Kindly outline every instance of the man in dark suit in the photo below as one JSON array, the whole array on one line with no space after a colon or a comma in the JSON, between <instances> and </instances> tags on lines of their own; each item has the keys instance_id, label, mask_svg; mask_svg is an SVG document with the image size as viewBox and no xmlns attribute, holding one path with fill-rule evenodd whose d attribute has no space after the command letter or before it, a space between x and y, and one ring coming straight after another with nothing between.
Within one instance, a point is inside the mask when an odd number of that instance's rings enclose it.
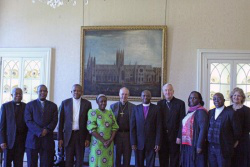
<instances>
[{"instance_id":1,"label":"man in dark suit","mask_svg":"<svg viewBox=\"0 0 250 167\"><path fill-rule=\"evenodd\" d=\"M228 107L225 107L224 104L225 100L223 95L220 93L216 93L213 97L213 101L216 108L209 111L209 117L208 140L209 143L208 148L208 154L209 166L212 167L230 167L231 165L231 159L233 154L234 148L235 147L237 146L241 131L239 124L239 120L235 111Z\"/></svg>"},{"instance_id":2,"label":"man in dark suit","mask_svg":"<svg viewBox=\"0 0 250 167\"><path fill-rule=\"evenodd\" d=\"M159 154L160 166L163 167L178 167L179 165L180 149L180 139L178 135L180 136L181 132L181 124L182 120L185 116L185 103L181 100L174 97L174 90L172 84L167 84L163 85L162 89L165 99L162 100L157 103L160 109L162 116L162 134L163 134L162 138L161 151L160 149Z\"/></svg>"},{"instance_id":3,"label":"man in dark suit","mask_svg":"<svg viewBox=\"0 0 250 167\"><path fill-rule=\"evenodd\" d=\"M54 154L55 150L55 145L53 137L53 132L57 124L58 118L58 113L56 104L50 101L46 100L47 95L48 91L46 85L39 85L37 89L38 95L38 99L32 101L27 103L25 111L25 121L28 127L28 132L26 140L26 150L28 163L28 167L37 167L38 159L38 153L40 160L40 167L53 167Z\"/></svg>"},{"instance_id":4,"label":"man in dark suit","mask_svg":"<svg viewBox=\"0 0 250 167\"><path fill-rule=\"evenodd\" d=\"M115 149L116 153L115 166L117 167L121 167L121 158L123 155L123 163L122 163L124 167L129 167L130 165L131 154L130 135L129 131L130 129L129 122L131 115L132 109L135 105L129 102L128 103L129 91L126 87L124 87L120 89L119 93L120 101L113 104L110 107L114 114L116 119L119 126L119 129L115 137Z\"/></svg>"},{"instance_id":5,"label":"man in dark suit","mask_svg":"<svg viewBox=\"0 0 250 167\"><path fill-rule=\"evenodd\" d=\"M143 103L134 107L132 111L130 123L130 138L132 149L133 150L135 150L136 154L136 166L139 167L143 167L144 165L144 160L146 157L146 166L149 167L153 167L155 163L155 158L156 152L160 151L161 131L162 130L161 113L157 105L150 103L151 97L151 92L147 90L144 90L141 94L141 98Z\"/></svg>"},{"instance_id":6,"label":"man in dark suit","mask_svg":"<svg viewBox=\"0 0 250 167\"><path fill-rule=\"evenodd\" d=\"M73 98L70 98L63 101L60 107L59 120L59 129L58 134L59 148L62 148L63 143L66 151L66 167L73 167L74 163L74 156L76 159L75 167L81 167L83 166L83 162L85 147L88 147L90 142L90 136L86 127L87 125L87 119L88 119L87 115L88 111L92 108L90 102L86 100L81 98L83 92L82 90L82 86L78 84L76 84L72 86L72 90L71 91Z\"/></svg>"},{"instance_id":7,"label":"man in dark suit","mask_svg":"<svg viewBox=\"0 0 250 167\"><path fill-rule=\"evenodd\" d=\"M0 127L0 140L1 148L4 152L4 166L7 167L11 167L11 163L13 162L14 166L17 167L22 167L23 165L23 160L25 149L25 141L27 133L27 127L25 123L24 118L25 103L21 102L23 93L21 89L19 88L14 88L11 95L13 99L13 101L8 102L2 105L0 116L1 114Z\"/></svg>"}]
</instances>

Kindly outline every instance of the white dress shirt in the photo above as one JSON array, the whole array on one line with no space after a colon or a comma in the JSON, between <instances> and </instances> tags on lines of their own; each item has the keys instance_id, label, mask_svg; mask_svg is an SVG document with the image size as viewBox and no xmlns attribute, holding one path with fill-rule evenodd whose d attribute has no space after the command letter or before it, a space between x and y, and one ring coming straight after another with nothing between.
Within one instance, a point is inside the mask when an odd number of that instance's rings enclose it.
<instances>
[{"instance_id":1,"label":"white dress shirt","mask_svg":"<svg viewBox=\"0 0 250 167\"><path fill-rule=\"evenodd\" d=\"M73 119L72 126L72 130L79 130L79 118L80 110L81 102L81 98L77 99L74 99L73 97Z\"/></svg>"},{"instance_id":2,"label":"white dress shirt","mask_svg":"<svg viewBox=\"0 0 250 167\"><path fill-rule=\"evenodd\" d=\"M215 121L217 118L224 109L224 106L223 106L219 108L216 108L215 111Z\"/></svg>"}]
</instances>

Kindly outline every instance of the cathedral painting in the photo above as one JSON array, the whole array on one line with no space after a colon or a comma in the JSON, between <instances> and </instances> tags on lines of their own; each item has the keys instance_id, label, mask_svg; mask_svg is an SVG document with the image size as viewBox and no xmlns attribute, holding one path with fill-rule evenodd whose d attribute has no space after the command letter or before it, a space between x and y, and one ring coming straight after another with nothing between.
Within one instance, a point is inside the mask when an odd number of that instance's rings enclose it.
<instances>
[{"instance_id":1,"label":"cathedral painting","mask_svg":"<svg viewBox=\"0 0 250 167\"><path fill-rule=\"evenodd\" d=\"M127 29L112 29L106 30L102 28L95 30L84 27L82 32L84 37L82 44L82 71L81 79L84 89L84 95L88 97L95 97L95 95L102 93L112 97L118 96L119 90L122 87L127 87L130 91L130 97L140 97L141 92L146 89L151 91L153 98L161 98L161 87L164 80L166 79L163 75L163 69L165 60L164 51L165 53L164 41L163 43L165 37L162 29L133 29L135 30Z\"/></svg>"}]
</instances>

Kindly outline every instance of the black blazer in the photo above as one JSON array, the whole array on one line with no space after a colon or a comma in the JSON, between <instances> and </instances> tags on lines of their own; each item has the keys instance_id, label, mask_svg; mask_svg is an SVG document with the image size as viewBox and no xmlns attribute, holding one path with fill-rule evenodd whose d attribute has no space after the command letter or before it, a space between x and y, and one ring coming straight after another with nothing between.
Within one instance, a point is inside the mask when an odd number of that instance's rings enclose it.
<instances>
[{"instance_id":1,"label":"black blazer","mask_svg":"<svg viewBox=\"0 0 250 167\"><path fill-rule=\"evenodd\" d=\"M221 124L220 133L220 143L222 154L224 158L228 158L232 157L234 149L233 147L235 142L238 140L239 140L241 134L241 130L239 122L239 119L235 111L228 107L225 107L224 109L219 116L220 116L222 120ZM211 109L213 110L209 110L209 121L215 114L215 109Z\"/></svg>"},{"instance_id":2,"label":"black blazer","mask_svg":"<svg viewBox=\"0 0 250 167\"><path fill-rule=\"evenodd\" d=\"M12 149L14 145L16 136L16 123L14 107L14 103L13 101L9 101L11 102L4 103L1 108L1 114L0 112L1 117L0 124L0 144L5 143L7 143L7 147L8 149ZM21 117L22 121L20 129L22 129L23 133L20 135L23 135L24 140L23 142L24 144L27 133L27 127L24 120L24 112L26 104L22 102L21 103L21 112L20 110L22 116Z\"/></svg>"},{"instance_id":3,"label":"black blazer","mask_svg":"<svg viewBox=\"0 0 250 167\"><path fill-rule=\"evenodd\" d=\"M177 137L180 136L181 136L181 131L182 119L185 117L186 113L185 115L186 110L185 109L185 105L184 101L181 100L174 97L173 97L171 101L171 105L170 110L168 107L166 103L166 99L160 100L162 101L158 101L157 105L159 106L162 116L162 124L163 134L165 134L169 141L174 142L175 142Z\"/></svg>"},{"instance_id":4,"label":"black blazer","mask_svg":"<svg viewBox=\"0 0 250 167\"><path fill-rule=\"evenodd\" d=\"M58 113L57 106L56 104L52 102L47 100L45 101L44 112L42 110L41 102L37 99L27 103L25 110L25 121L28 127L28 132L26 140L26 148L35 149L42 148L50 150L54 149L54 145L53 132L57 124L58 118ZM47 135L43 137L41 137L41 136L43 129L47 129L48 131Z\"/></svg>"},{"instance_id":5,"label":"black blazer","mask_svg":"<svg viewBox=\"0 0 250 167\"><path fill-rule=\"evenodd\" d=\"M112 111L113 112L116 119L116 121L118 117L118 113L120 108L120 102L115 102L117 103L112 104L110 107ZM127 102L128 104L129 118L131 117L131 113L133 108L135 105L133 103Z\"/></svg>"},{"instance_id":6,"label":"black blazer","mask_svg":"<svg viewBox=\"0 0 250 167\"><path fill-rule=\"evenodd\" d=\"M159 145L160 147L161 135L162 124L161 121L161 114L158 106L154 104L150 104L150 105L146 121L144 117L143 106L142 104L135 106L132 111L130 122L130 137L131 145L137 145L138 150L144 150L142 149L151 150L156 146L154 145Z\"/></svg>"},{"instance_id":7,"label":"black blazer","mask_svg":"<svg viewBox=\"0 0 250 167\"><path fill-rule=\"evenodd\" d=\"M64 142L64 147L67 147L70 139L71 137L72 132L73 112L73 99L71 98L64 100L61 105L59 111L59 123L58 136L58 140L63 140ZM88 100L82 99L81 98L81 103L79 117L79 132L81 140L80 139L80 143L83 147L86 139L90 141L90 136L87 129L87 122L88 116L87 118L88 111L92 108L91 104Z\"/></svg>"}]
</instances>

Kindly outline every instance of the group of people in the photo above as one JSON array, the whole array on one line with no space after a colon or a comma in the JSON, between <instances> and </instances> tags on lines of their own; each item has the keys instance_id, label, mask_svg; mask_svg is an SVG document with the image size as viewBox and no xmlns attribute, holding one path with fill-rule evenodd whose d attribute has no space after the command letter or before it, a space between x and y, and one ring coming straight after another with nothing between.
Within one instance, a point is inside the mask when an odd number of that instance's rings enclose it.
<instances>
[{"instance_id":1,"label":"group of people","mask_svg":"<svg viewBox=\"0 0 250 167\"><path fill-rule=\"evenodd\" d=\"M0 116L0 144L1 148L4 152L4 166L9 167L12 163L18 167L22 167L24 152L26 151L28 163L28 167L38 167L38 158L42 167L49 167L53 166L53 159L55 151L55 146L53 137L53 133L58 121L58 147L65 149L65 167L82 167L83 163L85 148L90 146L89 161L89 167L106 167L119 166L129 167L131 158L132 150L135 154L135 165L138 167L143 167L146 158L146 167L153 167L155 164L155 159L156 153L159 153L160 167L201 167L205 166L214 167L250 167L250 143L249 139L250 125L250 108L243 105L246 98L242 89L238 88L233 89L230 95L232 105L228 106L224 106L225 100L223 94L218 92L213 97L215 108L209 111L203 107L204 103L202 96L199 92L195 91L191 92L188 98L188 110L186 111L184 101L174 97L174 90L172 84L166 84L161 88L165 98L156 104L151 103L151 92L147 90L142 91L141 96L142 104L136 105L128 101L129 94L129 90L124 87L120 89L119 93L120 101L113 104L107 109L107 98L104 94L100 94L96 97L97 109L92 109L91 103L88 100L81 98L83 92L81 84L74 84L71 89L72 97L63 101L59 108L59 114L56 104L46 99L48 91L45 85L38 86L38 99L37 99L26 104L22 102L22 91L19 87L12 90L12 94L13 100L2 105Z\"/></svg>"}]
</instances>

